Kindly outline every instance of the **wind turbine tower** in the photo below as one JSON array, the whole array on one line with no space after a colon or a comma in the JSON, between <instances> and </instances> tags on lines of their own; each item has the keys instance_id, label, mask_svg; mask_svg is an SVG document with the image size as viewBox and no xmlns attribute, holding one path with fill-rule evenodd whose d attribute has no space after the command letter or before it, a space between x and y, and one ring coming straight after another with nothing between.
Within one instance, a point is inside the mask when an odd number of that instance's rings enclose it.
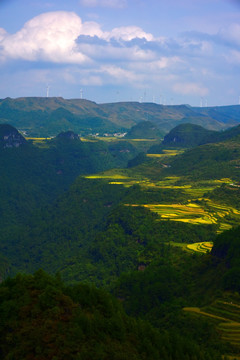
<instances>
[{"instance_id":1,"label":"wind turbine tower","mask_svg":"<svg viewBox=\"0 0 240 360\"><path fill-rule=\"evenodd\" d=\"M46 92L47 99L49 96L49 91L50 87L51 86L47 85L47 94Z\"/></svg>"},{"instance_id":2,"label":"wind turbine tower","mask_svg":"<svg viewBox=\"0 0 240 360\"><path fill-rule=\"evenodd\" d=\"M80 99L83 99L83 89L80 89Z\"/></svg>"}]
</instances>

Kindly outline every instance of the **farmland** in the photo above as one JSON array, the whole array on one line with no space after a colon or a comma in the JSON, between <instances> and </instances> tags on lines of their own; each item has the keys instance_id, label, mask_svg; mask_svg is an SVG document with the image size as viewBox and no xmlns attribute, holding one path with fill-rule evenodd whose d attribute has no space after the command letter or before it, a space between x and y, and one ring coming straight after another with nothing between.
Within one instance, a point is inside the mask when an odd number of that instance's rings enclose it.
<instances>
[{"instance_id":1,"label":"farmland","mask_svg":"<svg viewBox=\"0 0 240 360\"><path fill-rule=\"evenodd\" d=\"M226 298L216 300L210 305L202 308L194 307L187 307L183 309L184 311L192 316L199 317L207 318L208 320L213 322L216 326L217 331L220 335L223 341L231 344L234 353L239 354L240 348L240 309L239 296L230 299L226 293ZM230 354L232 359L238 359L239 357L232 356L234 354Z\"/></svg>"},{"instance_id":2,"label":"farmland","mask_svg":"<svg viewBox=\"0 0 240 360\"><path fill-rule=\"evenodd\" d=\"M150 163L143 164L133 170L131 169L115 169L94 175L86 176L90 179L104 179L113 185L122 185L125 187L130 187L138 184L143 192L149 193L157 195L164 191L171 193L172 191L181 194L181 201L173 201L172 203L161 201L153 201L150 203L145 203L137 202L125 205L131 206L142 206L158 214L160 220L167 220L191 223L196 225L203 224L215 224L217 228L218 233L223 231L229 229L239 221L240 217L240 211L234 207L221 203L209 199L209 194L215 189L224 184L226 184L233 188L233 181L228 178L209 180L203 180L193 181L183 177L177 176L162 176L162 160L167 163L170 158L182 152L183 151L169 150L162 154L148 154L148 158L152 159Z\"/></svg>"}]
</instances>

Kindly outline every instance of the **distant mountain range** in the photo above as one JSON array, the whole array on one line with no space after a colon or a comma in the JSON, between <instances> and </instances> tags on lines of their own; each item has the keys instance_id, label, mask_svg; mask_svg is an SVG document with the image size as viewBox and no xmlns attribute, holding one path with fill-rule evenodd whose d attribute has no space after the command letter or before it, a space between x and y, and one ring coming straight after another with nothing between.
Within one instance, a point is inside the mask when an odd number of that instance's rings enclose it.
<instances>
[{"instance_id":1,"label":"distant mountain range","mask_svg":"<svg viewBox=\"0 0 240 360\"><path fill-rule=\"evenodd\" d=\"M198 108L187 105L166 106L153 103L124 102L104 104L97 104L94 102L82 99L64 99L60 97L43 98L39 97L24 97L15 99L8 98L0 100L0 123L7 123L23 131L30 136L55 136L62 131L67 131L71 130L79 134L103 133L125 132L133 126L143 121L149 121L155 124L162 133L166 133L176 126L183 123L190 123L202 126L209 130L223 130L240 124L240 105Z\"/></svg>"}]
</instances>

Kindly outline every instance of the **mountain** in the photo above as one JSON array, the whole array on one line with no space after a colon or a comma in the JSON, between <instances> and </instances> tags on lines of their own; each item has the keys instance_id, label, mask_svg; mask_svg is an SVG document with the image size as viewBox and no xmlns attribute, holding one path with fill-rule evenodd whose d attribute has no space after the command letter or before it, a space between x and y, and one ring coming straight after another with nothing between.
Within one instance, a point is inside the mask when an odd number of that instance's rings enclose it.
<instances>
[{"instance_id":1,"label":"mountain","mask_svg":"<svg viewBox=\"0 0 240 360\"><path fill-rule=\"evenodd\" d=\"M110 295L105 292L83 284L68 288L58 277L51 277L42 271L38 271L33 275L20 275L13 279L6 281L0 285L0 314L1 318L0 331L1 336L0 345L0 354L2 360L10 358L19 359L56 359L61 360L70 359L74 360L101 359L126 359L141 360L150 359L155 360L160 359L171 360L170 350L163 358L161 355L165 348L166 335L155 329L145 322L131 318L125 314L120 303ZM178 350L184 351L180 345ZM141 341L144 336L144 343ZM198 351L200 357L200 347ZM191 350L187 351L191 355Z\"/></svg>"},{"instance_id":2,"label":"mountain","mask_svg":"<svg viewBox=\"0 0 240 360\"><path fill-rule=\"evenodd\" d=\"M0 208L0 223L2 231L0 237L0 242L11 237L10 233L14 232L16 227L20 224L26 224L33 211L49 204L61 194L68 189L78 175L83 174L89 174L115 167L126 166L130 158L135 158L137 151L133 145L123 142L114 141L110 144L99 141L82 142L74 133L69 132L63 133L55 138L40 142L39 147L30 141L26 141L18 131L9 125L0 124L0 162L0 195L1 199Z\"/></svg>"},{"instance_id":3,"label":"mountain","mask_svg":"<svg viewBox=\"0 0 240 360\"><path fill-rule=\"evenodd\" d=\"M6 148L10 148L19 147L27 143L25 139L15 128L10 125L4 124L5 125L0 125L0 147L4 149Z\"/></svg>"},{"instance_id":4,"label":"mountain","mask_svg":"<svg viewBox=\"0 0 240 360\"><path fill-rule=\"evenodd\" d=\"M141 121L150 121L156 124L160 130L166 133L170 131L172 128L181 123L193 123L204 127L211 130L221 130L239 124L239 117L235 115L237 111L234 106L234 112L231 114L231 107L228 107L223 117L222 113L219 113L219 120L217 117L213 118L207 113L209 112L202 113L202 108L193 108L188 105L178 105L172 106L160 105L153 103L145 103L130 102L126 103L103 104L102 107L109 115L109 119L116 124L125 126L127 128Z\"/></svg>"},{"instance_id":5,"label":"mountain","mask_svg":"<svg viewBox=\"0 0 240 360\"><path fill-rule=\"evenodd\" d=\"M124 311L119 301L104 291L85 284L78 284L74 286L66 286L58 276L52 277L40 270L33 275L19 275L13 279L9 279L0 285L0 313L1 317L0 330L0 354L2 360L13 359L54 359L63 360L67 359L78 360L100 359L125 360L169 360L174 359L179 360L183 359L198 360L204 359L213 360L220 360L221 358L217 351L212 354L189 337L187 342L181 334L172 334L164 329L160 330L153 327L148 322L130 317Z\"/></svg>"},{"instance_id":6,"label":"mountain","mask_svg":"<svg viewBox=\"0 0 240 360\"><path fill-rule=\"evenodd\" d=\"M97 104L94 102L82 99L64 99L60 97L45 98L35 97L21 98L14 99L8 98L0 100L0 123L7 123L17 128L30 136L46 137L55 136L61 132L70 130L83 135L87 134L98 133L102 134L107 133L123 132L142 121L149 121L155 124L161 132L166 133L177 125L184 123L191 123L200 125L210 130L222 130L239 124L239 106L234 106L207 108L193 108L187 105L167 106L150 103L127 102L108 104Z\"/></svg>"},{"instance_id":7,"label":"mountain","mask_svg":"<svg viewBox=\"0 0 240 360\"><path fill-rule=\"evenodd\" d=\"M185 147L183 148L193 147L204 144L208 142L214 142L217 137L217 132L215 131L205 129L199 125L189 124L181 124L177 126L168 133L164 138L162 142L162 146L179 147Z\"/></svg>"},{"instance_id":8,"label":"mountain","mask_svg":"<svg viewBox=\"0 0 240 360\"><path fill-rule=\"evenodd\" d=\"M165 169L165 173L185 176L193 179L213 179L230 178L238 181L240 174L240 137L238 136L230 140L202 145L188 150L171 161L169 168Z\"/></svg>"},{"instance_id":9,"label":"mountain","mask_svg":"<svg viewBox=\"0 0 240 360\"><path fill-rule=\"evenodd\" d=\"M75 131L68 129L52 139L25 140L19 132L8 125L0 125L0 132L3 145L0 149L0 274L3 281L0 285L0 358L68 359L110 359L217 360L236 357L240 354L239 337L240 322L239 273L239 230L240 208L239 193L240 161L240 136L237 128L217 133L190 125L185 126L184 139L195 144L210 135L222 141L200 145L184 152L173 149L156 155L138 153L132 144L125 140L103 142L93 138L81 140ZM56 111L57 102L53 99L48 103L51 111ZM39 112L44 103L32 101ZM153 104L139 104L151 110ZM185 115L194 111L186 106ZM9 139L11 146L4 146L4 141ZM27 102L28 111L33 104ZM52 274L48 276L41 268ZM97 290L94 286L104 287Z\"/></svg>"},{"instance_id":10,"label":"mountain","mask_svg":"<svg viewBox=\"0 0 240 360\"><path fill-rule=\"evenodd\" d=\"M172 129L164 138L162 142L158 144L153 145L148 149L148 153L161 153L164 149L169 148L190 148L209 143L215 143L236 138L240 133L240 127L239 125L223 131L215 131L206 129L198 125L186 123L187 124L181 124Z\"/></svg>"},{"instance_id":11,"label":"mountain","mask_svg":"<svg viewBox=\"0 0 240 360\"><path fill-rule=\"evenodd\" d=\"M155 124L149 121L142 121L135 125L129 130L125 136L126 139L155 139L163 136L163 135Z\"/></svg>"}]
</instances>

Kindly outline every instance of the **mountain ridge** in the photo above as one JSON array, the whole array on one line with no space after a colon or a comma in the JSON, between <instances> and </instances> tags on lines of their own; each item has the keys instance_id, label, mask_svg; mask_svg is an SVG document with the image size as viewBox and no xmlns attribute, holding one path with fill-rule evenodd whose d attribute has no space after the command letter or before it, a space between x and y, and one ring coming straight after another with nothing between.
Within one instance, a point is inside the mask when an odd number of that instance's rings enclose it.
<instances>
[{"instance_id":1,"label":"mountain ridge","mask_svg":"<svg viewBox=\"0 0 240 360\"><path fill-rule=\"evenodd\" d=\"M236 125L240 123L240 106L236 105L222 107L204 108L198 108L187 105L163 105L152 103L126 102L110 103L98 104L92 101L84 99L64 99L60 97L23 97L14 99L8 98L0 99L0 123L8 123L27 133L32 136L54 136L63 131L73 130L78 133L84 132L88 134L102 132L122 132L142 121L150 121L159 127L160 131L166 133L179 124L188 122L203 126L210 130L222 130Z\"/></svg>"}]
</instances>

